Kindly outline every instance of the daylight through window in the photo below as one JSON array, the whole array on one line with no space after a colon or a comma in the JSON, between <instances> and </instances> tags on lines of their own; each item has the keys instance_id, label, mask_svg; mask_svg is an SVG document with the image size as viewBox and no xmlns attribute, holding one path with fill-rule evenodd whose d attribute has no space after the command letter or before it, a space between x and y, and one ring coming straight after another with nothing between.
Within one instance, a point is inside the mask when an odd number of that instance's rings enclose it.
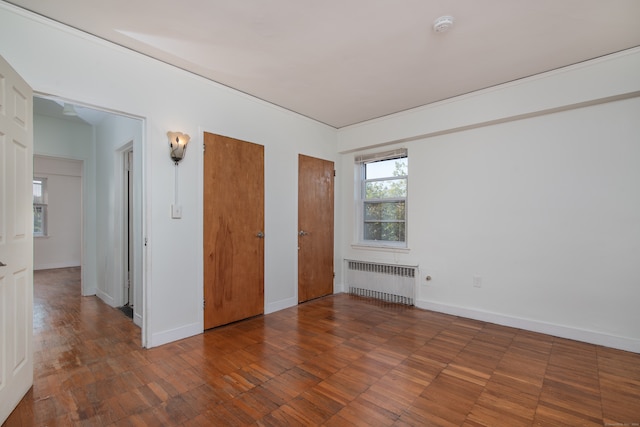
<instances>
[{"instance_id":1,"label":"daylight through window","mask_svg":"<svg viewBox=\"0 0 640 427\"><path fill-rule=\"evenodd\" d=\"M362 224L361 237L363 243L384 245L405 246L407 225L407 218L406 211L408 188L408 159L406 150L397 150L392 152L358 158L361 169L361 217L358 221Z\"/></svg>"},{"instance_id":2,"label":"daylight through window","mask_svg":"<svg viewBox=\"0 0 640 427\"><path fill-rule=\"evenodd\" d=\"M47 203L46 182L46 178L33 178L33 208L34 228L33 232L34 236L47 236Z\"/></svg>"}]
</instances>

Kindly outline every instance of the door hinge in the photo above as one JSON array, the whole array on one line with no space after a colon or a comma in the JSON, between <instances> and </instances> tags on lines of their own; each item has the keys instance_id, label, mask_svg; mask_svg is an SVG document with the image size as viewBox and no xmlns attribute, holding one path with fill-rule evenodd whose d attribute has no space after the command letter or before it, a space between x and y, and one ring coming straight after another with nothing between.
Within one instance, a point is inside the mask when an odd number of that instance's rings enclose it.
<instances>
[{"instance_id":1,"label":"door hinge","mask_svg":"<svg viewBox=\"0 0 640 427\"><path fill-rule=\"evenodd\" d=\"M336 276L335 272L333 272L333 278L337 277Z\"/></svg>"},{"instance_id":2,"label":"door hinge","mask_svg":"<svg viewBox=\"0 0 640 427\"><path fill-rule=\"evenodd\" d=\"M146 236L144 239L144 246L146 247L148 242L148 238Z\"/></svg>"},{"instance_id":3,"label":"door hinge","mask_svg":"<svg viewBox=\"0 0 640 427\"><path fill-rule=\"evenodd\" d=\"M203 299L203 310L206 306L206 301L207 300Z\"/></svg>"},{"instance_id":4,"label":"door hinge","mask_svg":"<svg viewBox=\"0 0 640 427\"><path fill-rule=\"evenodd\" d=\"M333 175L335 178L336 174L336 170L333 171Z\"/></svg>"},{"instance_id":5,"label":"door hinge","mask_svg":"<svg viewBox=\"0 0 640 427\"><path fill-rule=\"evenodd\" d=\"M207 144L203 143L203 153L206 152L206 145Z\"/></svg>"}]
</instances>

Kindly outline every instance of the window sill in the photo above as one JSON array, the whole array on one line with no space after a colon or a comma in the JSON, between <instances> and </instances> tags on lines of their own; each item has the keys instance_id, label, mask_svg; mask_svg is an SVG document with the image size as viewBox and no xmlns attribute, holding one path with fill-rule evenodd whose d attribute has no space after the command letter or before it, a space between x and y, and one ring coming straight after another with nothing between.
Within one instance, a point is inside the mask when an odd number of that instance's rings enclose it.
<instances>
[{"instance_id":1,"label":"window sill","mask_svg":"<svg viewBox=\"0 0 640 427\"><path fill-rule=\"evenodd\" d=\"M350 245L353 249L362 250L381 251L385 252L404 253L409 253L411 248L388 245L370 245L359 243L355 243Z\"/></svg>"},{"instance_id":2,"label":"window sill","mask_svg":"<svg viewBox=\"0 0 640 427\"><path fill-rule=\"evenodd\" d=\"M33 235L33 238L38 239L47 239L51 236L49 235Z\"/></svg>"}]
</instances>

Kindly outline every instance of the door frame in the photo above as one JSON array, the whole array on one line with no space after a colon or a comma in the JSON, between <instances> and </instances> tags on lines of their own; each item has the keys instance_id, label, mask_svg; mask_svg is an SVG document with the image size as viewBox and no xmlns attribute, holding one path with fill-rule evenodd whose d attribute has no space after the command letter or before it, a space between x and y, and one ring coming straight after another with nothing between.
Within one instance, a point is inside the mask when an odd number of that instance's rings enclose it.
<instances>
[{"instance_id":1,"label":"door frame","mask_svg":"<svg viewBox=\"0 0 640 427\"><path fill-rule=\"evenodd\" d=\"M129 261L129 240L128 231L129 219L128 210L129 206L128 193L128 171L127 167L128 161L127 157L129 152L133 152L133 140L131 140L116 149L116 153L118 157L116 164L121 172L117 174L116 199L118 204L119 230L119 235L121 236L119 248L121 262L119 267L120 271L118 276L122 282L121 286L117 287L117 294L114 296L117 306L123 306L128 297L125 290L127 278L127 270L126 266ZM135 278L132 277L130 287L135 288Z\"/></svg>"},{"instance_id":2,"label":"door frame","mask_svg":"<svg viewBox=\"0 0 640 427\"><path fill-rule=\"evenodd\" d=\"M131 297L129 301L133 308L133 323L141 327L142 346L146 347L145 332L145 303L144 299L145 291L146 252L144 244L145 228L145 199L140 196L136 197L136 187L140 187L143 194L146 181L138 169L142 169L138 160L138 153L141 149L136 143L134 138L129 141L116 149L119 158L117 164L120 168L120 181L116 191L122 193L115 199L120 201L119 211L120 215L120 249L122 258L120 275L123 285L117 288L119 293L117 301L121 306L129 296L125 295L125 282L127 278L127 269L125 265L131 261L130 279ZM127 182L127 172L125 166L128 162L127 153L131 153L130 167L132 172L130 176L131 184ZM130 253L130 247L133 247L133 254ZM130 226L134 231L129 231ZM142 215L141 219L136 217ZM130 195L131 205L129 202Z\"/></svg>"},{"instance_id":3,"label":"door frame","mask_svg":"<svg viewBox=\"0 0 640 427\"><path fill-rule=\"evenodd\" d=\"M116 154L120 155L120 159L115 163L122 166L124 161L123 151L128 146L138 153L134 158L134 186L140 189L139 201L140 207L139 231L134 234L134 245L137 249L134 257L136 261L134 269L137 273L134 281L139 282L141 298L140 304L142 315L137 320L134 313L134 323L141 327L141 347L149 347L148 330L148 313L147 306L149 274L148 267L148 256L145 243L150 227L150 212L148 208L150 204L149 196L151 183L150 172L146 166L148 157L146 128L147 122L145 117L139 116L85 103L76 99L72 99L56 94L44 93L34 90L32 96L71 104L92 109L113 115L126 117L140 121L140 140L131 139L119 147ZM83 296L95 294L95 290L91 294L87 289L89 273L87 266L87 248L84 241L88 235L85 207L89 200L85 191L89 191L87 183L87 159L82 157L64 156L38 151L34 147L34 155L51 156L83 161L82 192L82 236L81 269L81 287ZM116 173L116 191L122 192L123 173ZM116 200L119 218L121 218L122 210L123 196L116 195ZM120 302L122 295L114 295L115 301ZM116 292L122 294L122 287L117 287ZM117 255L117 259L122 259L121 249ZM92 273L97 274L97 264L92 267L96 270ZM119 235L123 237L122 230L118 230ZM118 281L122 275L118 273ZM137 282L134 286L138 286Z\"/></svg>"},{"instance_id":4,"label":"door frame","mask_svg":"<svg viewBox=\"0 0 640 427\"><path fill-rule=\"evenodd\" d=\"M255 313L248 317L240 318L234 318L230 323L265 313L266 302L265 287L265 251L266 245L264 237L266 222L265 213L266 207L265 200L266 196L265 179L265 157L266 147L262 144L242 139L204 130L199 133L201 147L205 148L205 132L215 138L222 138L249 146L261 147L262 169L262 204L260 208L262 212L262 223L257 231L257 235L251 234L251 239L258 239L262 247L261 285L262 301L259 313ZM203 296L197 300L201 302L200 307L202 311L200 318L201 325L203 332L205 327L205 317L207 313L203 304L205 295L205 286L204 237L205 232L204 215L204 173L205 159L207 156L203 153L199 165L198 178L199 182L198 186L199 192L198 202L199 206L198 212L201 222L201 232L198 237L200 254L198 263L201 272L200 277L201 285L198 291ZM223 323L209 327L222 326L229 323ZM241 240L249 235L242 234ZM257 309L257 304L250 306ZM230 304L237 308L235 304ZM240 315L246 315L246 313Z\"/></svg>"},{"instance_id":5,"label":"door frame","mask_svg":"<svg viewBox=\"0 0 640 427\"><path fill-rule=\"evenodd\" d=\"M81 268L84 263L84 244L85 224L83 210L83 206L85 198L84 191L85 185L85 164L86 160L82 158L66 156L65 157L39 154L34 151L33 157L35 165L35 158L56 160L63 161L72 161L80 163L81 170L79 178L80 180L80 203L79 207L80 213L80 260ZM48 173L36 175L35 166L33 173L34 177L39 176L47 178ZM85 279L81 273L81 293L82 291L82 284ZM35 236L34 238L34 249L35 247ZM34 268L35 266L35 258L34 260Z\"/></svg>"},{"instance_id":6,"label":"door frame","mask_svg":"<svg viewBox=\"0 0 640 427\"><path fill-rule=\"evenodd\" d=\"M298 160L297 164L298 176L297 188L298 194L298 203L297 240L298 247L297 268L297 278L296 295L297 303L299 304L324 296L334 294L336 289L336 269L335 256L336 252L335 245L335 217L336 215L335 202L336 193L335 188L336 165L334 160L330 160L322 157L307 155L309 154L298 153ZM329 216L331 219L331 269L332 278L331 279L331 289L329 293L322 295L316 295L301 301L301 292L302 286L300 278L301 274L300 264L301 258L301 249L305 239L313 239L314 232L317 231L317 227L312 227L311 232L309 236L300 234L303 226L308 229L307 225L301 224L301 210L300 206L301 200L300 194L301 186L301 182L300 178L301 174L301 163L303 158L311 159L322 162L328 166L329 162L331 166L332 177L331 182L331 213Z\"/></svg>"},{"instance_id":7,"label":"door frame","mask_svg":"<svg viewBox=\"0 0 640 427\"><path fill-rule=\"evenodd\" d=\"M196 291L196 307L198 311L197 319L198 325L197 327L200 332L205 332L204 325L204 152L201 152L197 164L197 169L196 173L197 177L196 186L197 184L196 220L199 225L201 232L197 233L197 256L195 261L197 270L200 273L197 275L198 281ZM220 134L220 132L212 129L208 126L198 126L197 133L190 142L204 151L204 132L210 133Z\"/></svg>"}]
</instances>

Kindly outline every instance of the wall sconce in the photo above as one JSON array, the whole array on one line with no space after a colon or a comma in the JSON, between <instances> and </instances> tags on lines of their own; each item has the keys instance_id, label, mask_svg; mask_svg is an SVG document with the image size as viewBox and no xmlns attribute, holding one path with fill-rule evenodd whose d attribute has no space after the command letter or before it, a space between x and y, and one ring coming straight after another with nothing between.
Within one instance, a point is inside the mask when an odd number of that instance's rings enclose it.
<instances>
[{"instance_id":1,"label":"wall sconce","mask_svg":"<svg viewBox=\"0 0 640 427\"><path fill-rule=\"evenodd\" d=\"M173 132L169 131L167 134L169 140L170 152L170 158L174 161L175 167L174 175L175 179L174 202L171 206L171 218L176 219L182 218L182 208L179 203L178 192L179 187L178 180L178 164L184 157L188 143L190 139L189 135L178 132Z\"/></svg>"},{"instance_id":2,"label":"wall sconce","mask_svg":"<svg viewBox=\"0 0 640 427\"><path fill-rule=\"evenodd\" d=\"M169 139L170 151L170 156L176 166L184 157L185 153L190 137L189 135L178 132L174 132L168 131L167 135Z\"/></svg>"}]
</instances>

